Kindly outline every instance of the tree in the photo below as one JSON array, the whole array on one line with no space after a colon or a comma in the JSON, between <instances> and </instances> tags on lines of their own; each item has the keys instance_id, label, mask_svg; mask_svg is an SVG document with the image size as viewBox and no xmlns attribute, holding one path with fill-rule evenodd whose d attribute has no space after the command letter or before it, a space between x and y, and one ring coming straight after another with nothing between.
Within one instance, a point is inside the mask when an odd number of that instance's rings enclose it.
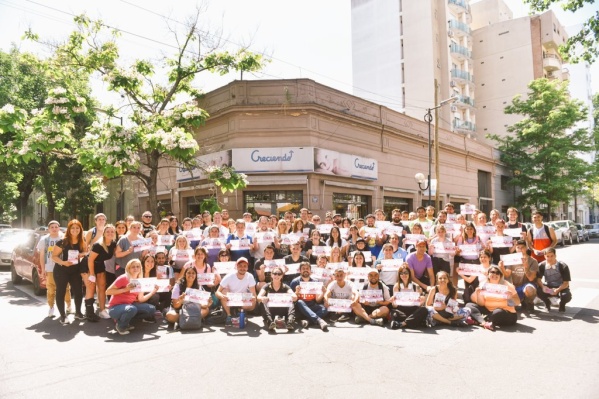
<instances>
[{"instance_id":1,"label":"tree","mask_svg":"<svg viewBox=\"0 0 599 399\"><path fill-rule=\"evenodd\" d=\"M127 126L117 125L110 119L103 123L94 123L83 139L76 153L80 162L86 170L100 171L107 179L129 174L139 179L147 189L151 211L158 215L157 182L159 169L184 164L190 167L204 167L196 164L195 155L199 148L192 132L203 125L208 116L207 112L197 106L196 100L203 94L193 86L195 78L204 71L226 74L231 71L256 71L264 65L261 56L242 49L233 53L219 50L219 45L206 33L201 31L198 26L199 11L187 26L182 36L175 35L179 47L172 58L164 58L157 66L154 60L139 60L127 67L119 66L118 32L109 30L101 21L93 21L85 16L75 17L78 28L65 43L55 49L58 58L66 60L71 65L76 65L87 74L97 73L108 83L108 90L126 97L131 124ZM247 184L246 176L227 166L211 170L209 176L224 192L243 187ZM107 107L108 114L115 115L114 107ZM192 50L193 43L197 43L197 51Z\"/></svg>"},{"instance_id":2,"label":"tree","mask_svg":"<svg viewBox=\"0 0 599 399\"><path fill-rule=\"evenodd\" d=\"M565 45L560 48L560 52L565 60L572 63L577 63L582 60L592 64L599 56L599 9L585 21L580 31L576 34L570 37ZM561 4L562 8L567 11L575 12L588 4L593 4L596 0L523 0L525 4L529 4L532 10L541 12L549 9L552 5L557 3Z\"/></svg>"},{"instance_id":3,"label":"tree","mask_svg":"<svg viewBox=\"0 0 599 399\"><path fill-rule=\"evenodd\" d=\"M519 206L533 206L538 209L545 205L550 216L555 203L568 201L592 172L592 166L576 155L592 150L589 129L574 129L575 124L586 119L587 110L580 101L570 99L567 89L567 82L551 81L543 78L532 81L528 86L529 90L525 99L518 95L513 99L512 104L505 108L505 113L522 115L523 119L508 128L509 135L502 137L495 135L488 136L498 143L498 148L501 152L501 160L513 173L511 184L522 188L522 194L518 199Z\"/></svg>"},{"instance_id":4,"label":"tree","mask_svg":"<svg viewBox=\"0 0 599 399\"><path fill-rule=\"evenodd\" d=\"M82 137L86 128L91 124L90 118L84 113L73 116L72 123L66 125L73 135L73 141L59 153L47 151L48 146L29 151L23 151L21 146L36 141L46 134L48 117L56 105L51 103L46 104L50 88L57 86L70 85L79 89L86 98L90 95L86 76L55 73L53 66L57 59L41 60L30 54L21 53L14 48L8 53L0 52L0 122L0 140L3 146L0 164L5 164L4 171L0 176L2 187L2 209L12 209L13 212L5 218L14 219L17 215L23 216L27 213L26 205L32 192L36 189L41 193L39 199L47 208L47 220L56 219L57 213L63 211L63 205L70 203L65 199L75 190L98 194L98 189L89 185L96 182L78 163L73 155L74 143ZM87 200L80 208L81 212L72 216L89 214L93 209L93 205L103 197L97 195ZM54 117L52 123L58 124L63 123ZM65 171L70 171L69 177L65 179ZM42 110L47 106L52 108L47 112Z\"/></svg>"}]
</instances>

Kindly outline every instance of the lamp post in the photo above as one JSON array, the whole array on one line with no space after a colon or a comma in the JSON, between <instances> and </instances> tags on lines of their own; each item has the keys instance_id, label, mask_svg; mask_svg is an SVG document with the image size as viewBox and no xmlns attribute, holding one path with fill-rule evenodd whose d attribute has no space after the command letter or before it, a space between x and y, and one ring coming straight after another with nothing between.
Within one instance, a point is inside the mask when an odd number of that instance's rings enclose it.
<instances>
[{"instance_id":1,"label":"lamp post","mask_svg":"<svg viewBox=\"0 0 599 399\"><path fill-rule=\"evenodd\" d=\"M448 99L442 101L436 106L432 108L428 108L426 113L424 117L424 121L428 123L428 176L425 178L424 174L420 173L416 173L415 177L414 177L421 191L428 190L428 205L431 205L431 174L432 158L431 153L432 149L431 142L431 127L433 118L432 111L441 107L448 104L455 102L459 97L455 96ZM425 187L422 186L426 183Z\"/></svg>"}]
</instances>

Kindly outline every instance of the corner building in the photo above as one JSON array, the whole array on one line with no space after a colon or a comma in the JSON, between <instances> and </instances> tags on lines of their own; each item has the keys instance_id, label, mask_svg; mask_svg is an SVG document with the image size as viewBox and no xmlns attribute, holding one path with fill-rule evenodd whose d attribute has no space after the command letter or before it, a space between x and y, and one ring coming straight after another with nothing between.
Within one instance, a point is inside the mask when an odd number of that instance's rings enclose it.
<instances>
[{"instance_id":1,"label":"corner building","mask_svg":"<svg viewBox=\"0 0 599 399\"><path fill-rule=\"evenodd\" d=\"M298 213L302 206L321 216L332 210L351 218L364 216L378 208L384 209L388 217L392 209L412 210L420 204L428 204L428 191L421 192L414 178L417 172L428 173L428 126L425 122L307 79L285 80L236 81L206 94L199 104L211 114L205 126L196 131L200 146L199 159L203 164L227 164L248 175L249 184L246 188L224 195L199 171L190 171L183 168L162 169L159 179L159 199L161 208L181 217L198 215L201 201L215 194L221 207L228 209L231 217L238 218L248 209L256 215L282 214L288 210ZM488 212L494 204L488 197L496 177L496 162L492 148L461 135L440 128L439 132L440 142L440 202L473 203ZM140 194L138 200L140 210L147 208L147 194Z\"/></svg>"}]
</instances>

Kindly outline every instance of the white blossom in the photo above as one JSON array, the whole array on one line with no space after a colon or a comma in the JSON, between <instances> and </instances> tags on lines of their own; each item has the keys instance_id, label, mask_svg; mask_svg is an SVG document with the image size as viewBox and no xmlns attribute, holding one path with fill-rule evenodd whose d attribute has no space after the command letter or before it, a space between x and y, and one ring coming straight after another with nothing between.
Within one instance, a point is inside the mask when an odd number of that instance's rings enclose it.
<instances>
[{"instance_id":1,"label":"white blossom","mask_svg":"<svg viewBox=\"0 0 599 399\"><path fill-rule=\"evenodd\" d=\"M64 94L68 91L62 87L57 87L53 89L53 93L57 95Z\"/></svg>"},{"instance_id":2,"label":"white blossom","mask_svg":"<svg viewBox=\"0 0 599 399\"><path fill-rule=\"evenodd\" d=\"M6 104L0 109L3 111L9 114L13 114L15 111L15 109L13 105L11 104Z\"/></svg>"}]
</instances>

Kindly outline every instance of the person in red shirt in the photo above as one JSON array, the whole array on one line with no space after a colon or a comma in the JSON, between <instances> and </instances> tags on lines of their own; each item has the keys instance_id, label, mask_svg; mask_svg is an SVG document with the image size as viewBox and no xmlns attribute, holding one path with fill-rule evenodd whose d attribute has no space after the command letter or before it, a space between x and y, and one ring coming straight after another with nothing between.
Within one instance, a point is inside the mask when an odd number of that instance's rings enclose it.
<instances>
[{"instance_id":1,"label":"person in red shirt","mask_svg":"<svg viewBox=\"0 0 599 399\"><path fill-rule=\"evenodd\" d=\"M528 245L532 252L531 256L539 262L545 261L545 250L549 248L554 248L557 244L557 240L554 229L548 226L543 223L543 216L538 210L532 213L532 219L533 225L527 233L527 239Z\"/></svg>"}]
</instances>

